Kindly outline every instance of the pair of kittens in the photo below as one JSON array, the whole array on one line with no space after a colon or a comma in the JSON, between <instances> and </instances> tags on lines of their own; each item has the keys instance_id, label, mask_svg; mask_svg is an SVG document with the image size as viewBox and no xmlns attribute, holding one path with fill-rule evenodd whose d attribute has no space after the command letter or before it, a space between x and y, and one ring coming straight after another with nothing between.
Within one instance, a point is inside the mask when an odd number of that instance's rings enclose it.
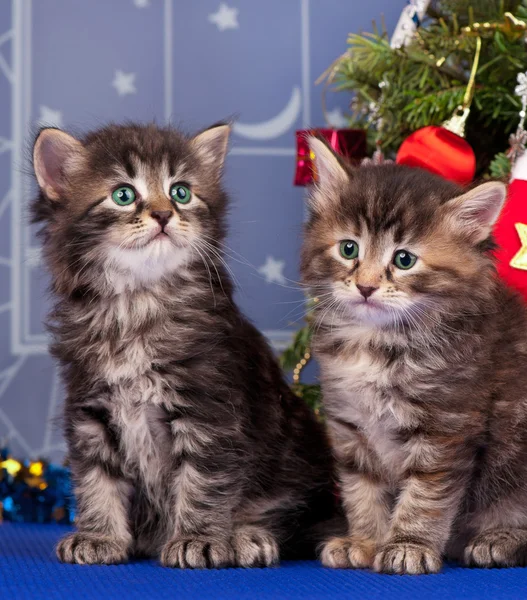
<instances>
[{"instance_id":1,"label":"pair of kittens","mask_svg":"<svg viewBox=\"0 0 527 600\"><path fill-rule=\"evenodd\" d=\"M32 206L35 221L42 223L41 236L56 301L48 323L53 336L52 353L59 361L66 386L65 429L78 508L77 530L58 543L59 560L79 564L121 563L131 556L159 556L163 566L186 568L271 566L282 557L306 557L320 542L322 563L333 568L371 568L388 573L439 572L444 556L482 567L524 565L527 551L527 312L519 299L495 278L490 232L505 199L505 185L488 182L468 192L422 171L393 166L350 168L320 140L311 138L318 178L312 191L301 264L303 279L319 300L315 309L314 351L320 363L327 427L323 427L289 389L266 342L233 304L231 284L222 254L227 198L220 179L230 134L228 125L217 125L193 137L153 126L109 126L79 140L57 129L42 129L34 145L34 168L41 193ZM333 474L337 473L345 520L336 501Z\"/></svg>"}]
</instances>

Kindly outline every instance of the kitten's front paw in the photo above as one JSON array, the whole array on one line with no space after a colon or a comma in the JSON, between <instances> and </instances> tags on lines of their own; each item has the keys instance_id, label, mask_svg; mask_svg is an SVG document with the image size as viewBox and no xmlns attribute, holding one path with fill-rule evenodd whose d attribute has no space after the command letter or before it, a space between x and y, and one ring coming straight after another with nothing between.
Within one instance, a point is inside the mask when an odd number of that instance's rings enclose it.
<instances>
[{"instance_id":1,"label":"kitten's front paw","mask_svg":"<svg viewBox=\"0 0 527 600\"><path fill-rule=\"evenodd\" d=\"M325 543L321 553L321 561L323 565L332 568L368 568L373 565L374 549L374 544L371 542L357 540L350 537L338 538L331 539Z\"/></svg>"},{"instance_id":2,"label":"kitten's front paw","mask_svg":"<svg viewBox=\"0 0 527 600\"><path fill-rule=\"evenodd\" d=\"M275 538L266 530L262 528L253 526L248 526L237 529L234 534L232 540L236 558L236 565L242 567L268 567L277 564L279 560L279 546Z\"/></svg>"},{"instance_id":3,"label":"kitten's front paw","mask_svg":"<svg viewBox=\"0 0 527 600\"><path fill-rule=\"evenodd\" d=\"M526 566L527 562L527 532L524 530L511 530L496 530L483 533L476 537L467 547L464 552L464 561L467 566L484 568L503 567Z\"/></svg>"},{"instance_id":4,"label":"kitten's front paw","mask_svg":"<svg viewBox=\"0 0 527 600\"><path fill-rule=\"evenodd\" d=\"M128 549L126 544L118 542L111 538L92 533L84 532L78 532L67 535L59 542L56 549L57 556L61 562L79 564L119 564L127 561L128 557Z\"/></svg>"},{"instance_id":5,"label":"kitten's front paw","mask_svg":"<svg viewBox=\"0 0 527 600\"><path fill-rule=\"evenodd\" d=\"M161 554L161 564L164 566L178 568L225 568L235 565L235 560L234 549L228 540L210 538L203 536L190 537L175 539L168 542L164 547Z\"/></svg>"},{"instance_id":6,"label":"kitten's front paw","mask_svg":"<svg viewBox=\"0 0 527 600\"><path fill-rule=\"evenodd\" d=\"M388 544L383 547L381 551L377 553L374 563L374 569L378 572L396 574L424 574L437 573L441 570L442 564L442 560L439 554L434 550L428 547L423 544L410 542L402 542Z\"/></svg>"}]
</instances>

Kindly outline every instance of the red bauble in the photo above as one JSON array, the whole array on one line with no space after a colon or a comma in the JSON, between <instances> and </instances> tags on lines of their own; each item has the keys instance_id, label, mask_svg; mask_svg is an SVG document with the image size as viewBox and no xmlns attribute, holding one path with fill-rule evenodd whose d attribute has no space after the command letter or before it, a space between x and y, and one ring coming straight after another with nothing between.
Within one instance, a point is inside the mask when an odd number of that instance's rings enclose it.
<instances>
[{"instance_id":1,"label":"red bauble","mask_svg":"<svg viewBox=\"0 0 527 600\"><path fill-rule=\"evenodd\" d=\"M421 168L427 170L459 184L464 185L471 182L475 174L476 162L474 151L465 139L441 126L427 126L412 133L402 144L398 151L396 160L398 164Z\"/></svg>"},{"instance_id":2,"label":"red bauble","mask_svg":"<svg viewBox=\"0 0 527 600\"><path fill-rule=\"evenodd\" d=\"M496 253L498 261L498 271L501 278L511 287L517 290L527 301L527 249L522 243L517 226L520 225L520 229L527 227L527 180L518 178L513 180L509 186L508 197L494 230L494 236L499 248ZM527 167L527 153L517 161L515 170L518 176L526 178L527 174L519 174L518 171L522 166ZM513 177L516 175L513 170ZM511 260L515 266L511 265Z\"/></svg>"}]
</instances>

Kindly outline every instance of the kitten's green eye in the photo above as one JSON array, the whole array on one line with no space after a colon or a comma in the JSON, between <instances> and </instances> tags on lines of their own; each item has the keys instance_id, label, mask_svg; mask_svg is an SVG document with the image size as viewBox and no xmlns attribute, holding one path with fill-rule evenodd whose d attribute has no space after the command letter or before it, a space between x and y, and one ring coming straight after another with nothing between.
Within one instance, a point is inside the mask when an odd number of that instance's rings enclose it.
<instances>
[{"instance_id":1,"label":"kitten's green eye","mask_svg":"<svg viewBox=\"0 0 527 600\"><path fill-rule=\"evenodd\" d=\"M405 250L400 250L395 253L393 261L396 267L403 270L407 270L413 267L417 261L417 257L411 253Z\"/></svg>"},{"instance_id":2,"label":"kitten's green eye","mask_svg":"<svg viewBox=\"0 0 527 600\"><path fill-rule=\"evenodd\" d=\"M123 186L116 189L112 194L112 198L114 202L120 206L126 206L131 204L135 201L136 195L134 189L127 186Z\"/></svg>"},{"instance_id":3,"label":"kitten's green eye","mask_svg":"<svg viewBox=\"0 0 527 600\"><path fill-rule=\"evenodd\" d=\"M170 196L174 201L182 204L186 204L190 201L191 197L191 193L189 188L185 185L177 183L171 186L170 191Z\"/></svg>"},{"instance_id":4,"label":"kitten's green eye","mask_svg":"<svg viewBox=\"0 0 527 600\"><path fill-rule=\"evenodd\" d=\"M343 258L351 260L357 258L359 253L359 249L358 245L355 241L351 240L345 240L340 243L340 253Z\"/></svg>"}]
</instances>

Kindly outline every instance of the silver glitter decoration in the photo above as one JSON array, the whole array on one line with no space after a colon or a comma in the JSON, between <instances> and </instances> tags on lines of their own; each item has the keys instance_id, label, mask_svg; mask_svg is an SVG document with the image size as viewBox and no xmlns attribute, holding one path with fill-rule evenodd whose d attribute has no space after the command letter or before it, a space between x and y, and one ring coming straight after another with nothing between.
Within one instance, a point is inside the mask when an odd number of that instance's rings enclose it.
<instances>
[{"instance_id":1,"label":"silver glitter decoration","mask_svg":"<svg viewBox=\"0 0 527 600\"><path fill-rule=\"evenodd\" d=\"M361 160L361 165L378 165L393 162L392 160L384 158L384 154L381 147L382 131L384 122L383 118L380 114L380 107L383 101L384 90L389 86L389 82L383 76L383 80L378 85L380 92L378 100L369 103L368 108L368 118L367 125L370 127L375 127L377 133L376 140L376 149L371 158L367 157Z\"/></svg>"},{"instance_id":2,"label":"silver glitter decoration","mask_svg":"<svg viewBox=\"0 0 527 600\"><path fill-rule=\"evenodd\" d=\"M511 161L512 166L517 159L525 153L525 146L527 142L527 132L524 127L527 110L527 72L523 73L519 73L517 77L518 84L515 88L515 94L521 98L522 108L519 114L520 120L516 132L510 135L509 140L510 147L507 154Z\"/></svg>"},{"instance_id":3,"label":"silver glitter decoration","mask_svg":"<svg viewBox=\"0 0 527 600\"><path fill-rule=\"evenodd\" d=\"M382 164L393 163L394 161L390 159L386 159L382 150L379 144L376 149L371 158L367 157L361 160L361 165L377 166Z\"/></svg>"}]
</instances>

